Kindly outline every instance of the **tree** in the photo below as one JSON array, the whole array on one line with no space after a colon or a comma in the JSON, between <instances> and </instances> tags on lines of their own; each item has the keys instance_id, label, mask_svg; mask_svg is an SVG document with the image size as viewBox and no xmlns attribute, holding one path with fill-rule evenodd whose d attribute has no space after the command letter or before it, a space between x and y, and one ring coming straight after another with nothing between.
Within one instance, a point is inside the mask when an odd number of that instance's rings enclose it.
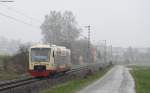
<instances>
[{"instance_id":1,"label":"tree","mask_svg":"<svg viewBox=\"0 0 150 93\"><path fill-rule=\"evenodd\" d=\"M28 59L29 61L28 53L28 49L30 45L28 44L26 45L20 45L18 53L16 53L16 54L12 56L11 60L13 63L14 65L15 63L16 71L19 73L23 73L27 72L28 66Z\"/></svg>"},{"instance_id":2,"label":"tree","mask_svg":"<svg viewBox=\"0 0 150 93\"><path fill-rule=\"evenodd\" d=\"M64 12L64 13L53 11L51 11L50 14L45 16L45 19L42 25L41 26L42 33L44 37L43 39L44 43L50 43L58 45L69 46L70 46L70 43L76 40L78 37L81 30L78 27L77 23L75 19L75 17L72 12L68 11Z\"/></svg>"}]
</instances>

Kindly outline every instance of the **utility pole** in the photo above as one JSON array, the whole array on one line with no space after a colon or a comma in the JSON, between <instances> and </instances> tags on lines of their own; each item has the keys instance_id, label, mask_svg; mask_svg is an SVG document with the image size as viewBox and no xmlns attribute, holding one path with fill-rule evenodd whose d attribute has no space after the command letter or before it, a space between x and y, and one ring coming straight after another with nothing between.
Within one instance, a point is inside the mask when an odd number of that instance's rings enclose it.
<instances>
[{"instance_id":1,"label":"utility pole","mask_svg":"<svg viewBox=\"0 0 150 93\"><path fill-rule=\"evenodd\" d=\"M111 51L110 49L111 55L110 53L111 57L111 62L113 60L113 56L112 49L112 44L110 47Z\"/></svg>"},{"instance_id":2,"label":"utility pole","mask_svg":"<svg viewBox=\"0 0 150 93\"><path fill-rule=\"evenodd\" d=\"M89 57L88 62L92 61L91 60L90 57L91 59L90 55L91 51L90 53L90 35L91 31L89 30L91 30L91 26L89 25L84 27L87 28L88 28L88 59Z\"/></svg>"},{"instance_id":3,"label":"utility pole","mask_svg":"<svg viewBox=\"0 0 150 93\"><path fill-rule=\"evenodd\" d=\"M90 51L90 35L91 31L90 33L91 27L90 25L84 27L88 28L88 47Z\"/></svg>"},{"instance_id":4,"label":"utility pole","mask_svg":"<svg viewBox=\"0 0 150 93\"><path fill-rule=\"evenodd\" d=\"M104 61L106 64L107 60L106 58L107 54L107 49L106 40L104 40Z\"/></svg>"}]
</instances>

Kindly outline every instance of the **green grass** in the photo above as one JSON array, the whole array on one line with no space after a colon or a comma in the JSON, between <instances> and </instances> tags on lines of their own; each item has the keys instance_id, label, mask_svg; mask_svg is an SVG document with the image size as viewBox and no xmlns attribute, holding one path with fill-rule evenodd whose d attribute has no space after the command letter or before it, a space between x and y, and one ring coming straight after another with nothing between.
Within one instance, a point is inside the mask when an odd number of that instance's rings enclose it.
<instances>
[{"instance_id":1,"label":"green grass","mask_svg":"<svg viewBox=\"0 0 150 93\"><path fill-rule=\"evenodd\" d=\"M136 84L136 93L150 93L150 67L146 66L143 66L139 67L141 66L137 66L132 68L134 69L131 71L131 72L135 80Z\"/></svg>"},{"instance_id":2,"label":"green grass","mask_svg":"<svg viewBox=\"0 0 150 93\"><path fill-rule=\"evenodd\" d=\"M104 69L100 71L98 71L92 75L87 77L88 78L84 78L80 79L82 78L77 78L73 80L71 80L63 84L58 85L51 88L47 90L42 91L41 93L74 93L83 88L94 81L103 76L111 67Z\"/></svg>"}]
</instances>

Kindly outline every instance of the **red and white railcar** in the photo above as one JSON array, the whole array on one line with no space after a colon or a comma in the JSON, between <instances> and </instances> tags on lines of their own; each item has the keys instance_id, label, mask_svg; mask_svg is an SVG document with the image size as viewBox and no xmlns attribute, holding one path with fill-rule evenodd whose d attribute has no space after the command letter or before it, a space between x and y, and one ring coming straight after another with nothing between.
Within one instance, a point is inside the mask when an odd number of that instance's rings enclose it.
<instances>
[{"instance_id":1,"label":"red and white railcar","mask_svg":"<svg viewBox=\"0 0 150 93\"><path fill-rule=\"evenodd\" d=\"M34 45L30 47L29 52L29 72L32 76L37 77L48 77L48 76L58 72L64 72L70 70L71 66L70 57L71 53L70 49L65 48L67 47L53 45L41 44L36 44L38 45Z\"/></svg>"}]
</instances>

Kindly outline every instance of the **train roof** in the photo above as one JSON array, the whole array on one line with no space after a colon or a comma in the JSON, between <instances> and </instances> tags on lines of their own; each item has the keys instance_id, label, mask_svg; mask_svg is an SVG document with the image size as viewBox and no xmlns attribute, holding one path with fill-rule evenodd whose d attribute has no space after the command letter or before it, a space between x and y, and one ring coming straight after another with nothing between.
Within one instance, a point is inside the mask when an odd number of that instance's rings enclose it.
<instances>
[{"instance_id":1,"label":"train roof","mask_svg":"<svg viewBox=\"0 0 150 93\"><path fill-rule=\"evenodd\" d=\"M51 46L47 44L35 44L37 45L33 45L29 48L50 48Z\"/></svg>"},{"instance_id":2,"label":"train roof","mask_svg":"<svg viewBox=\"0 0 150 93\"><path fill-rule=\"evenodd\" d=\"M63 46L59 46L47 44L35 44L37 45L33 45L29 48L50 48L54 47L55 48L65 49L67 48Z\"/></svg>"}]
</instances>

